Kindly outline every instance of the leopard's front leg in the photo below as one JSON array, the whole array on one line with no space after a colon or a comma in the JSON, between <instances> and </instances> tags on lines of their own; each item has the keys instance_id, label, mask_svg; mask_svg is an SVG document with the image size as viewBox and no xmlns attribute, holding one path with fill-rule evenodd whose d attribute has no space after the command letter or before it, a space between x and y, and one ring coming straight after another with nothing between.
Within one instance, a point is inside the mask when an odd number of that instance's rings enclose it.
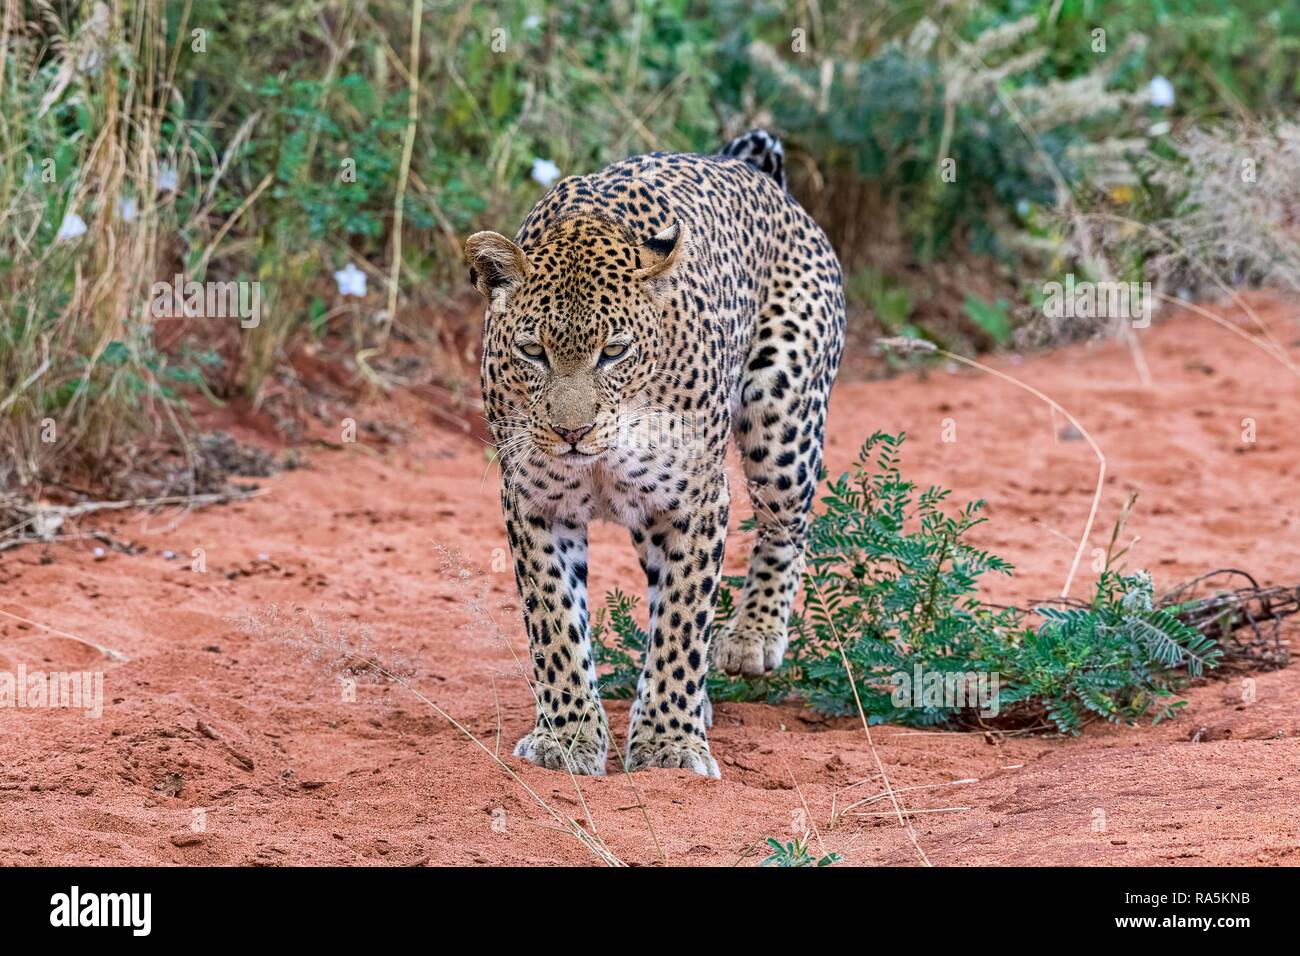
<instances>
[{"instance_id":1,"label":"leopard's front leg","mask_svg":"<svg viewBox=\"0 0 1300 956\"><path fill-rule=\"evenodd\" d=\"M518 741L513 753L545 768L590 775L604 775L608 744L607 722L597 690L597 680L588 633L587 583L587 527L548 516L529 513L507 494L504 499L507 527L534 668L537 727Z\"/></svg>"},{"instance_id":2,"label":"leopard's front leg","mask_svg":"<svg viewBox=\"0 0 1300 956\"><path fill-rule=\"evenodd\" d=\"M725 475L719 466L697 489L687 489L678 508L651 517L632 533L649 585L649 637L643 670L631 712L627 768L633 770L654 767L688 769L714 778L721 775L710 751L706 731L708 649L721 570L729 505L729 495Z\"/></svg>"}]
</instances>

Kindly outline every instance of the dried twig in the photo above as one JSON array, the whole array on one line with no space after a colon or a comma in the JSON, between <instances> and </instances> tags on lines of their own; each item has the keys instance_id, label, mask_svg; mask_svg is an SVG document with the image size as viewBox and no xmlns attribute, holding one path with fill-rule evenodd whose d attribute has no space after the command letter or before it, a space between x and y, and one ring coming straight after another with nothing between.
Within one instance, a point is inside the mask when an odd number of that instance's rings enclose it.
<instances>
[{"instance_id":1,"label":"dried twig","mask_svg":"<svg viewBox=\"0 0 1300 956\"><path fill-rule=\"evenodd\" d=\"M25 544L50 542L59 538L58 533L67 519L101 511L138 509L182 505L189 508L247 500L268 493L269 489L259 489L208 494L181 495L108 501L92 501L69 505L45 504L9 499L7 505L9 510L26 517L0 532L0 551Z\"/></svg>"},{"instance_id":2,"label":"dried twig","mask_svg":"<svg viewBox=\"0 0 1300 956\"><path fill-rule=\"evenodd\" d=\"M61 637L77 642L93 649L110 659L119 662L128 662L129 658L121 652L43 623L20 616L11 612L0 609L0 614L28 625L37 627Z\"/></svg>"},{"instance_id":3,"label":"dried twig","mask_svg":"<svg viewBox=\"0 0 1300 956\"><path fill-rule=\"evenodd\" d=\"M1160 599L1160 605L1203 635L1214 638L1223 650L1227 662L1260 669L1275 669L1286 665L1290 658L1290 648L1281 638L1281 620L1300 612L1300 586L1261 587L1249 573L1238 569L1219 569L1188 581L1166 592ZM1234 588L1227 587L1235 578L1248 583ZM1193 596L1205 590L1213 592L1201 597Z\"/></svg>"}]
</instances>

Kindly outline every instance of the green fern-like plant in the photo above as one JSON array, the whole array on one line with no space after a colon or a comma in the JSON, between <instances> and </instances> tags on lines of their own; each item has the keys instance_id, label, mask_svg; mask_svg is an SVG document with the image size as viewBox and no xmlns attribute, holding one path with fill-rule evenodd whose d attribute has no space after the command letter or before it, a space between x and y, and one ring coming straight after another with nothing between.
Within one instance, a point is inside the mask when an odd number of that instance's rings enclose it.
<instances>
[{"instance_id":1,"label":"green fern-like plant","mask_svg":"<svg viewBox=\"0 0 1300 956\"><path fill-rule=\"evenodd\" d=\"M1013 612L993 612L981 606L976 597L978 578L987 573L1011 574L1010 563L969 543L967 533L983 522L981 500L950 513L944 510L950 491L936 487L922 489L901 475L898 456L905 437L878 432L865 441L854 469L831 484L810 530L805 585L805 609L795 643L802 651L795 686L800 696L821 713L839 715L856 712L858 698L872 722L895 721L924 725L945 723L954 717L950 709L924 704L900 707L894 703L894 674L913 673L916 667L941 675L969 672L978 658L982 635L1017 624Z\"/></svg>"},{"instance_id":2,"label":"green fern-like plant","mask_svg":"<svg viewBox=\"0 0 1300 956\"><path fill-rule=\"evenodd\" d=\"M629 699L634 696L640 672L640 663L647 641L647 635L635 620L634 612L639 600L616 588L607 595L605 605L598 609L591 623L591 636L594 661L600 674L600 696L610 699Z\"/></svg>"},{"instance_id":3,"label":"green fern-like plant","mask_svg":"<svg viewBox=\"0 0 1300 956\"><path fill-rule=\"evenodd\" d=\"M1091 606L1076 608L1038 607L1044 622L1038 629L1022 631L1009 640L990 639L988 657L1012 673L1015 679L1000 696L1003 708L1041 710L1064 733L1076 733L1091 713L1113 722L1131 723L1154 711L1153 723L1170 717L1186 703L1174 698L1174 688L1181 677L1197 677L1216 666L1223 654L1217 643L1178 619L1170 610L1154 607L1152 578L1144 572L1126 576L1103 571Z\"/></svg>"},{"instance_id":4,"label":"green fern-like plant","mask_svg":"<svg viewBox=\"0 0 1300 956\"><path fill-rule=\"evenodd\" d=\"M1157 608L1150 575L1103 572L1088 606L1036 608L1042 622L1033 627L1024 611L991 608L979 600L979 580L988 573L1011 575L1011 564L969 541L970 532L984 522L982 500L952 508L948 489L922 488L902 476L899 461L905 436L876 432L863 445L853 469L831 482L809 529L803 610L790 619L790 646L781 668L762 678L733 679L710 672L709 693L713 701L797 699L828 717L855 714L860 704L869 721L916 725L1036 726L1046 721L1063 733L1074 734L1090 719L1131 723L1150 715L1155 723L1170 717L1185 703L1174 696L1178 685L1215 667L1223 654L1215 642L1177 618L1178 608ZM637 600L615 590L592 622L593 644L605 697L626 698L633 695L647 635L633 618ZM715 626L724 626L734 613L734 592L744 581L727 577L719 591Z\"/></svg>"},{"instance_id":5,"label":"green fern-like plant","mask_svg":"<svg viewBox=\"0 0 1300 956\"><path fill-rule=\"evenodd\" d=\"M794 841L783 844L777 839L769 837L766 841L773 852L761 862L760 866L793 867L823 867L833 865L841 861L842 857L836 853L828 853L820 857L815 857L809 848L807 838L804 836Z\"/></svg>"}]
</instances>

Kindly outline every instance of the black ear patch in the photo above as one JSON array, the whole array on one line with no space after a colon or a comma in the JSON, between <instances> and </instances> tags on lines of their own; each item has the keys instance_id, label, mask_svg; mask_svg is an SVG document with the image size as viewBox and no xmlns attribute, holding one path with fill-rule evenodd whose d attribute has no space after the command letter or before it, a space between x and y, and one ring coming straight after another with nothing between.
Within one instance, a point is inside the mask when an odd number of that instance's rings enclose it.
<instances>
[{"instance_id":1,"label":"black ear patch","mask_svg":"<svg viewBox=\"0 0 1300 956\"><path fill-rule=\"evenodd\" d=\"M676 235L670 238L661 238L657 236L647 240L643 244L645 248L659 256L666 256L674 249L679 237Z\"/></svg>"},{"instance_id":2,"label":"black ear patch","mask_svg":"<svg viewBox=\"0 0 1300 956\"><path fill-rule=\"evenodd\" d=\"M687 231L683 222L679 219L674 224L642 242L639 248L639 261L642 265L633 273L633 277L639 281L651 280L669 273L681 259Z\"/></svg>"},{"instance_id":3,"label":"black ear patch","mask_svg":"<svg viewBox=\"0 0 1300 956\"><path fill-rule=\"evenodd\" d=\"M475 268L471 266L469 269L469 282L471 286L477 287L478 281L478 274Z\"/></svg>"}]
</instances>

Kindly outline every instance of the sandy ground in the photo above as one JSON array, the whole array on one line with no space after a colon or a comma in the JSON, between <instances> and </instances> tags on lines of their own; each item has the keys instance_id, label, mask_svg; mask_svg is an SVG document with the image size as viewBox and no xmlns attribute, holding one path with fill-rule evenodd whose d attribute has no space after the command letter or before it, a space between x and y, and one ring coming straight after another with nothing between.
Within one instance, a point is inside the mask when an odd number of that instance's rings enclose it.
<instances>
[{"instance_id":1,"label":"sandy ground","mask_svg":"<svg viewBox=\"0 0 1300 956\"><path fill-rule=\"evenodd\" d=\"M103 670L104 714L97 720L72 710L0 708L0 862L11 864L534 864L595 862L594 855L532 799L524 785L562 816L585 820L627 864L754 864L764 855L760 842L810 821L824 846L854 864L917 864L921 855L880 798L841 814L850 803L881 793L875 758L859 723L821 720L800 706L718 705L711 743L723 769L720 782L666 770L577 781L510 757L511 744L531 725L532 705L514 660L526 651L504 550L496 483L479 440L450 434L418 408L420 427L396 449L309 450L304 468L269 478L264 498L179 517L117 515L99 527L148 550L95 556L93 542L13 550L0 557L0 670ZM1300 666L1256 676L1256 701L1244 703L1240 678L1195 687L1178 719L1155 727L1089 727L1078 739L872 729L878 758L911 811L920 848L933 864L1300 864L1300 820L1295 813L1300 767ZM993 364L1056 397L1098 440L1109 462L1103 505L1089 546L1103 546L1127 492L1142 493L1127 534L1139 536L1132 564L1150 567L1162 587L1218 566L1243 566L1267 584L1299 581L1300 380L1280 362L1204 318L1186 314L1141 334L1153 385L1140 387L1127 348L1111 342ZM1095 483L1097 460L1084 442L1060 437L1066 423L1025 393L990 376L961 370L867 382L861 363L849 363L833 398L828 466L838 473L872 429L908 430L904 471L954 488L956 499L987 497L991 521L981 539L1019 569L991 596L1019 603L1055 593L1064 581ZM285 641L309 618L368 637L376 654L405 668L410 684L484 742L486 753L405 687L359 682L352 701L338 674ZM634 555L622 530L604 525L593 531L592 595L614 586L640 591ZM1260 306L1293 361L1300 361L1300 325L1292 307ZM130 659L119 664L46 627L114 648ZM275 604L288 625L241 629L240 616L265 619ZM727 564L739 571L748 547L739 531L731 537ZM624 730L627 706L610 705L614 730ZM1093 574L1083 566L1074 593L1084 595ZM1257 441L1242 442L1245 418L1254 419ZM194 549L202 549L207 573L191 571Z\"/></svg>"}]
</instances>

